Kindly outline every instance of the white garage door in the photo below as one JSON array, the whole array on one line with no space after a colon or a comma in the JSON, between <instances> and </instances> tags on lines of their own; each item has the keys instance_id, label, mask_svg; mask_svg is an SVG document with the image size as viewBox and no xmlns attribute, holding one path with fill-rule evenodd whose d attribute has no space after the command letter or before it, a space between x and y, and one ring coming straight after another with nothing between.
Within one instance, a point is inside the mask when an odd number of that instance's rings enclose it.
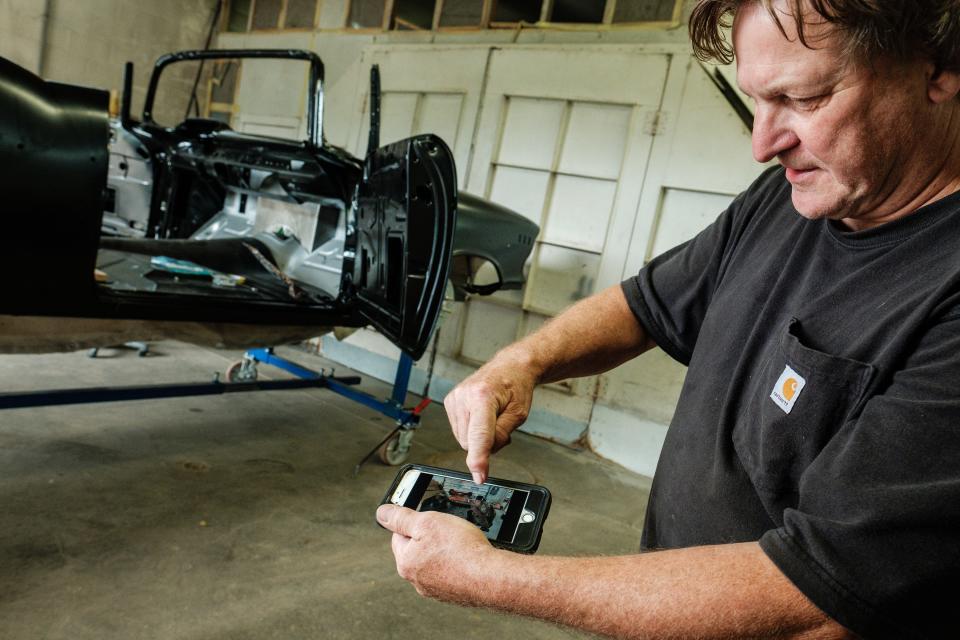
<instances>
[{"instance_id":1,"label":"white garage door","mask_svg":"<svg viewBox=\"0 0 960 640\"><path fill-rule=\"evenodd\" d=\"M477 141L469 178L470 189L519 212L541 225L524 292L502 292L489 299L471 298L465 319L461 355L469 361L483 362L504 345L535 330L549 317L619 279L653 138L650 126L658 112L668 67L668 56L634 47L577 48L533 48L499 49L492 54L476 137ZM616 267L604 269L607 259Z\"/></svg>"}]
</instances>

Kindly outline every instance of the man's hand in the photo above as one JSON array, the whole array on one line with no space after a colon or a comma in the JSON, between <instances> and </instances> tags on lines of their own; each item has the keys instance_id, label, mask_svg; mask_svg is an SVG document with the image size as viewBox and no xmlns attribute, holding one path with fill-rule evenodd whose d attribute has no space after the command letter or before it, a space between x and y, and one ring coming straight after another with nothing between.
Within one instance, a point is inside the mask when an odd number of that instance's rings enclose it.
<instances>
[{"instance_id":1,"label":"man's hand","mask_svg":"<svg viewBox=\"0 0 960 640\"><path fill-rule=\"evenodd\" d=\"M835 640L855 637L812 604L765 555L757 542L698 547L629 556L571 558L521 555L493 548L477 527L455 516L434 512L421 513L392 505L383 505L376 511L379 523L394 532L392 546L399 574L414 585L419 594L460 604L490 608L538 618L617 638L698 638L724 640L739 638L804 638L810 640Z\"/></svg>"},{"instance_id":2,"label":"man's hand","mask_svg":"<svg viewBox=\"0 0 960 640\"><path fill-rule=\"evenodd\" d=\"M509 443L511 433L525 421L530 411L534 386L538 384L604 372L655 346L636 319L620 286L616 285L579 302L529 336L499 352L496 357L459 385L445 398L444 403L455 436L467 453L467 465L477 483L486 481L490 455Z\"/></svg>"},{"instance_id":3,"label":"man's hand","mask_svg":"<svg viewBox=\"0 0 960 640\"><path fill-rule=\"evenodd\" d=\"M446 396L444 403L453 432L461 447L468 452L466 462L475 482L479 484L485 482L488 474L490 455L510 443L510 434L526 420L531 407L533 391L537 381L537 374L521 361L502 354L465 380Z\"/></svg>"},{"instance_id":4,"label":"man's hand","mask_svg":"<svg viewBox=\"0 0 960 640\"><path fill-rule=\"evenodd\" d=\"M476 590L481 588L482 581L475 579L477 572L482 572L490 565L489 558L498 553L489 543L478 527L456 516L435 512L419 512L393 505L381 505L377 511L377 519L382 526L393 532L392 545L399 575L413 585L419 594L438 599L466 604L476 601Z\"/></svg>"}]
</instances>

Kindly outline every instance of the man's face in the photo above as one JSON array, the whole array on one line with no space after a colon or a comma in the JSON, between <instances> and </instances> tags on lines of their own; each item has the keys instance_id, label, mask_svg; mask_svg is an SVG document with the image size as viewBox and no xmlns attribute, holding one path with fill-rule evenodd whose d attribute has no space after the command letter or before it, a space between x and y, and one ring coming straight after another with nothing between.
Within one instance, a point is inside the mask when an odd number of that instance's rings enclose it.
<instances>
[{"instance_id":1,"label":"man's face","mask_svg":"<svg viewBox=\"0 0 960 640\"><path fill-rule=\"evenodd\" d=\"M757 2L743 5L735 19L733 36L738 65L737 78L739 86L755 101L755 124L752 138L754 157L762 163L776 158L785 166L795 208L805 217L843 219L850 228L866 228L899 216L915 202L930 176L922 167L935 164L929 149L931 131L942 126L927 96L928 65L923 63L859 65L844 58L827 25L812 25L806 34L814 49L804 46L797 37L791 15L781 15L789 39L785 38L767 11Z\"/></svg>"}]
</instances>

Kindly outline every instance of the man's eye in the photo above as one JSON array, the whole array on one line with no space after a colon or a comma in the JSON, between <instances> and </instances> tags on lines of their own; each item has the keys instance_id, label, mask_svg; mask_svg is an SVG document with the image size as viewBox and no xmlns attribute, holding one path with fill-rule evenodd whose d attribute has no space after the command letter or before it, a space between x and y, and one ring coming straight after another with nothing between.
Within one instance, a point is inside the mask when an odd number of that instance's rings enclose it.
<instances>
[{"instance_id":1,"label":"man's eye","mask_svg":"<svg viewBox=\"0 0 960 640\"><path fill-rule=\"evenodd\" d=\"M820 104L824 100L825 96L823 95L816 95L818 96L800 97L794 97L788 96L787 99L796 106L802 109L809 109L814 108Z\"/></svg>"}]
</instances>

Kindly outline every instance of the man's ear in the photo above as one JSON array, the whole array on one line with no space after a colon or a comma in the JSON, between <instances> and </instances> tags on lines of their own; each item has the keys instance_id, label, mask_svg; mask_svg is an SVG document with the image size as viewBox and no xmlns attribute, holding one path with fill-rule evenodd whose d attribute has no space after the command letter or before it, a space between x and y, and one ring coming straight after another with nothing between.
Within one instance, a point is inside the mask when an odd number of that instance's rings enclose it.
<instances>
[{"instance_id":1,"label":"man's ear","mask_svg":"<svg viewBox=\"0 0 960 640\"><path fill-rule=\"evenodd\" d=\"M931 101L937 104L945 103L956 98L960 92L960 73L954 71L950 71L934 68L928 80L928 95Z\"/></svg>"}]
</instances>

